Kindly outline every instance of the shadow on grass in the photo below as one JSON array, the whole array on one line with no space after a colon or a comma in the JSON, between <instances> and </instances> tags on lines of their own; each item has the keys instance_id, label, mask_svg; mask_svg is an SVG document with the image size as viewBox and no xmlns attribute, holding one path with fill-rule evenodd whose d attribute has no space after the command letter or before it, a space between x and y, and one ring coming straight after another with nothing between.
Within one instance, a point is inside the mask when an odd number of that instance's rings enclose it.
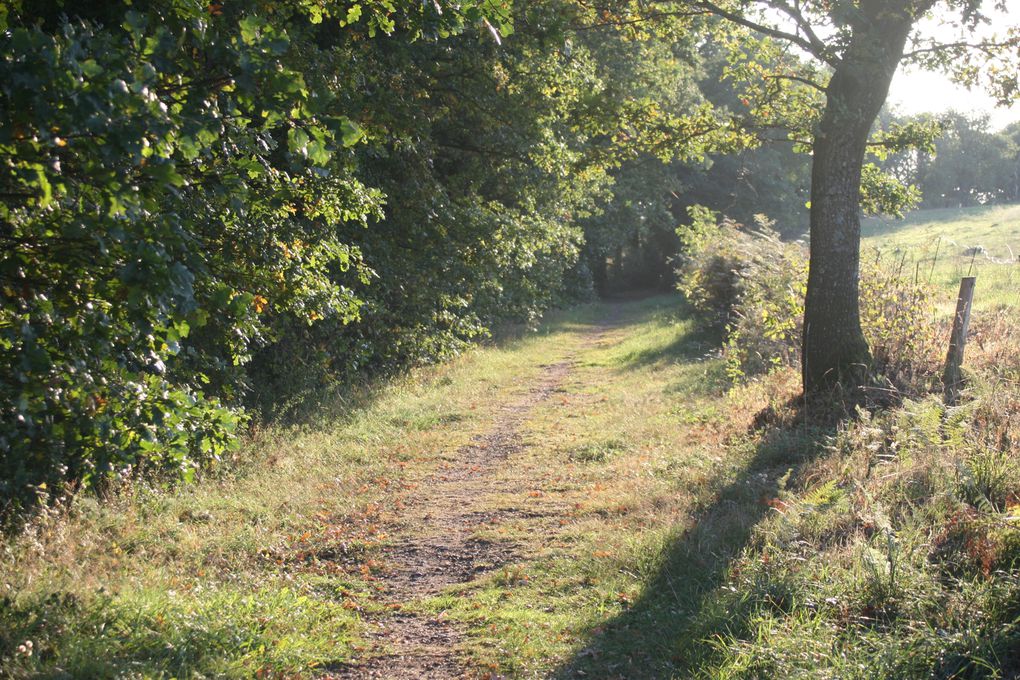
<instances>
[{"instance_id":1,"label":"shadow on grass","mask_svg":"<svg viewBox=\"0 0 1020 680\"><path fill-rule=\"evenodd\" d=\"M672 330L679 324L689 325L682 332L674 332L675 337L671 340L628 353L620 358L621 367L626 370L639 369L660 364L687 363L715 354L722 343L722 334L718 330L690 325L697 315L683 297L677 294L648 297L637 304L627 303L620 324L639 323L656 320L665 328Z\"/></svg>"},{"instance_id":2,"label":"shadow on grass","mask_svg":"<svg viewBox=\"0 0 1020 680\"><path fill-rule=\"evenodd\" d=\"M753 529L771 510L768 501L776 496L780 481L792 468L794 481L798 470L821 451L821 442L836 429L836 421L806 423L801 404L790 403L795 415L786 421L793 424L775 428L761 439L747 462L734 477L720 483L720 489L700 511L696 523L679 533L665 550L656 574L647 581L641 595L627 610L592 631L588 644L551 676L557 678L643 679L688 678L711 666L715 652L709 641L721 635L740 635L753 611L760 606L781 606L782 592L768 592L768 585L739 605L739 610L726 609L719 596L727 586L730 567L751 539Z\"/></svg>"},{"instance_id":3,"label":"shadow on grass","mask_svg":"<svg viewBox=\"0 0 1020 680\"><path fill-rule=\"evenodd\" d=\"M635 369L667 363L688 362L707 357L720 346L719 334L710 330L696 329L690 332L679 334L675 340L667 344L634 352L624 357L623 362L625 369Z\"/></svg>"}]
</instances>

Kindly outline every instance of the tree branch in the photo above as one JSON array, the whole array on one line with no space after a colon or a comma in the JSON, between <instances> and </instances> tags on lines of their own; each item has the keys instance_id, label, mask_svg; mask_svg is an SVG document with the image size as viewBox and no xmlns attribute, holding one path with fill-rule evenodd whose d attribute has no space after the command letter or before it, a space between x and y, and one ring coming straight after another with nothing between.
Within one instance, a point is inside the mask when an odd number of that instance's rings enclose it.
<instances>
[{"instance_id":1,"label":"tree branch","mask_svg":"<svg viewBox=\"0 0 1020 680\"><path fill-rule=\"evenodd\" d=\"M790 74L771 74L765 76L766 79L783 80L787 80L799 82L809 86L825 94L826 89L824 86L806 77Z\"/></svg>"},{"instance_id":2,"label":"tree branch","mask_svg":"<svg viewBox=\"0 0 1020 680\"><path fill-rule=\"evenodd\" d=\"M687 17L702 16L707 13L704 11L676 11L672 12L656 12L640 15L632 19L625 19L611 20L590 24L571 25L572 30L579 32L607 27L617 27L634 25L658 19L677 17Z\"/></svg>"},{"instance_id":3,"label":"tree branch","mask_svg":"<svg viewBox=\"0 0 1020 680\"><path fill-rule=\"evenodd\" d=\"M936 53L958 50L975 50L987 53L991 56L998 56L996 51L1001 49L1015 46L1017 43L1016 39L1003 42L989 42L971 43L964 41L949 43L934 44L927 47L915 49L909 52L904 53L903 59L909 59L926 54L938 54Z\"/></svg>"},{"instance_id":4,"label":"tree branch","mask_svg":"<svg viewBox=\"0 0 1020 680\"><path fill-rule=\"evenodd\" d=\"M794 20L798 27L804 34L806 38L814 47L818 54L828 54L828 49L824 42L819 38L808 20L804 17L799 0L795 0L795 4L791 5L783 0L773 0L772 5Z\"/></svg>"},{"instance_id":5,"label":"tree branch","mask_svg":"<svg viewBox=\"0 0 1020 680\"><path fill-rule=\"evenodd\" d=\"M714 2L707 0L696 0L693 5L701 8L714 15L718 16L738 25L743 26L763 35L776 38L796 45L825 63L835 67L839 61L824 49L824 44L819 43L822 49L818 49L810 40L793 33L750 20L741 14L727 10Z\"/></svg>"}]
</instances>

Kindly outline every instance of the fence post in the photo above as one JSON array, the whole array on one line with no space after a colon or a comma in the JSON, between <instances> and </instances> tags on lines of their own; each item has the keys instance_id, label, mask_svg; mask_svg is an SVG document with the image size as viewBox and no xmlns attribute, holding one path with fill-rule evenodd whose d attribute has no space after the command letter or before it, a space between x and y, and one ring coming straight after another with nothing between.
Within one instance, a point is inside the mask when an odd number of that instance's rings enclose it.
<instances>
[{"instance_id":1,"label":"fence post","mask_svg":"<svg viewBox=\"0 0 1020 680\"><path fill-rule=\"evenodd\" d=\"M944 400L947 405L954 405L958 403L962 383L961 366L963 362L964 352L976 280L974 276L962 277L957 303L943 378L944 386Z\"/></svg>"}]
</instances>

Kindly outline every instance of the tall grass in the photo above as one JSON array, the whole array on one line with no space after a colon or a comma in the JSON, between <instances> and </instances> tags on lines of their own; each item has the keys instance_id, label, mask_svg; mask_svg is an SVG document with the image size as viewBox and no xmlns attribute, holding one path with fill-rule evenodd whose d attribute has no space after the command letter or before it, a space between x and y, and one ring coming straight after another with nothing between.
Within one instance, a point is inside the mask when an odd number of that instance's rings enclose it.
<instances>
[{"instance_id":1,"label":"tall grass","mask_svg":"<svg viewBox=\"0 0 1020 680\"><path fill-rule=\"evenodd\" d=\"M862 322L876 357L876 373L898 399L870 401L817 441L822 448L790 464L771 495L762 499L768 510L689 629L695 631L687 643L701 650L676 677L749 678L776 677L835 678L1002 678L1020 675L1020 323L1007 295L976 310L966 362L967 388L961 405L947 408L938 394L938 374L948 331L945 306L949 288L939 288L940 260L927 261L886 245L864 256L862 276ZM780 309L774 291L790 290L798 276L751 260L735 265L743 282L737 286L726 351L731 357L760 348L768 326L793 325L795 319L769 320L768 315ZM762 420L773 437L799 432L811 421L799 417ZM754 247L773 251L762 260L779 260L778 246L764 238ZM784 380L789 369L773 366L760 381Z\"/></svg>"}]
</instances>

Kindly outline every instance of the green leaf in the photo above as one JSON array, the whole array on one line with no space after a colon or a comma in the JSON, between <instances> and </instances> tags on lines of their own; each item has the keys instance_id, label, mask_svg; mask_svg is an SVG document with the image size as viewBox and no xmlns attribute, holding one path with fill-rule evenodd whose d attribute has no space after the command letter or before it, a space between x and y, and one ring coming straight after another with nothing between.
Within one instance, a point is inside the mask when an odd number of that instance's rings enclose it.
<instances>
[{"instance_id":1,"label":"green leaf","mask_svg":"<svg viewBox=\"0 0 1020 680\"><path fill-rule=\"evenodd\" d=\"M341 124L341 134L344 147L352 147L362 140L365 136L364 131L354 122L348 119L344 119Z\"/></svg>"},{"instance_id":2,"label":"green leaf","mask_svg":"<svg viewBox=\"0 0 1020 680\"><path fill-rule=\"evenodd\" d=\"M95 60L90 58L83 61L80 65L82 72L86 77L95 78L104 72L104 69Z\"/></svg>"},{"instance_id":3,"label":"green leaf","mask_svg":"<svg viewBox=\"0 0 1020 680\"><path fill-rule=\"evenodd\" d=\"M290 129L288 133L288 147L290 151L303 157L307 157L308 153L308 146L310 138L304 130L295 127Z\"/></svg>"},{"instance_id":4,"label":"green leaf","mask_svg":"<svg viewBox=\"0 0 1020 680\"><path fill-rule=\"evenodd\" d=\"M239 25L242 41L246 44L251 45L255 44L260 37L262 30L266 25L265 20L260 17L254 15L250 15L240 20Z\"/></svg>"}]
</instances>

